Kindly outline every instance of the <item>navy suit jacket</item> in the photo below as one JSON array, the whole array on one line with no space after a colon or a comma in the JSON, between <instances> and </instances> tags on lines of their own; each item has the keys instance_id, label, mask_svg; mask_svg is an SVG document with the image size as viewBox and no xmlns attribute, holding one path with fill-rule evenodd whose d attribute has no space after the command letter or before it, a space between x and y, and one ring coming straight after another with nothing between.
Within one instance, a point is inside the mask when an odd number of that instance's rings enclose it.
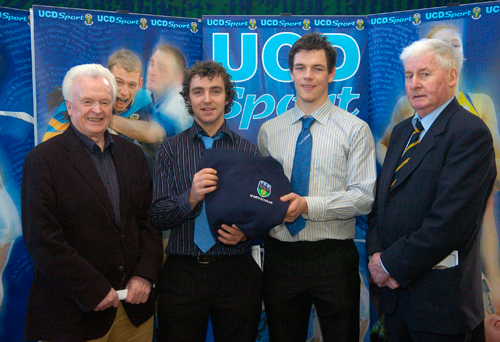
<instances>
[{"instance_id":1,"label":"navy suit jacket","mask_svg":"<svg viewBox=\"0 0 500 342\"><path fill-rule=\"evenodd\" d=\"M394 186L390 188L394 174L413 129L410 118L397 125L393 130L382 170L378 180L376 200L368 221L367 246L369 255L380 252L382 261L388 272L402 286L394 291L385 286L380 291L382 312L392 313L396 308L401 312L407 325L414 330L433 333L457 334L469 331L477 327L484 318L482 295L480 255L480 232L483 215L496 175L495 158L491 134L481 119L468 112L454 98L437 118L414 151L407 165L402 169ZM437 264L454 250L458 250L459 260L458 266L442 269L432 269Z\"/></svg>"},{"instance_id":2,"label":"navy suit jacket","mask_svg":"<svg viewBox=\"0 0 500 342\"><path fill-rule=\"evenodd\" d=\"M123 289L132 276L140 276L154 282L158 276L162 260L161 234L150 223L150 212L152 185L149 168L143 152L140 147L118 136L112 137L117 146L113 156L120 192L120 224L116 219L107 190L100 177L82 142L70 127L63 133L35 147L26 157L23 171L22 196L22 218L24 239L34 263L34 278L28 303L24 336L26 340L79 341L90 340L103 336L110 328L116 314L116 307L97 312L92 310L102 301L112 288L116 290ZM151 294L147 303L135 305L122 302L131 322L137 326L149 319L154 313L154 302Z\"/></svg>"}]
</instances>

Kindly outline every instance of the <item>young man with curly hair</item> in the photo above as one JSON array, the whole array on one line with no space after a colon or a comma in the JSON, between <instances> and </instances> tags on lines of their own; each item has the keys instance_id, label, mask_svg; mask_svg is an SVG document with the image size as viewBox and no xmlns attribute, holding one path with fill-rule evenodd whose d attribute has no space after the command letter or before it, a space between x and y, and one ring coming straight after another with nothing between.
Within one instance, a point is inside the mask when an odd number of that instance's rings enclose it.
<instances>
[{"instance_id":1,"label":"young man with curly hair","mask_svg":"<svg viewBox=\"0 0 500 342\"><path fill-rule=\"evenodd\" d=\"M213 61L208 61L196 64L186 71L181 92L189 112L194 118L194 123L189 129L164 141L157 152L152 218L156 228L172 231L165 251L169 255L162 269L160 280L160 297L158 307L158 317L161 341L205 341L208 319L210 315L216 342L255 341L261 312L262 295L261 290L262 273L249 252L252 243L241 230L230 221L217 232L221 235L215 240L212 236L204 237L201 233L207 226L204 204L205 195L216 190L218 178L215 170L210 168L198 169L202 152L208 148L231 149L258 156L257 147L231 131L224 118L225 113L229 112L235 93L231 78L222 65Z\"/></svg>"}]
</instances>

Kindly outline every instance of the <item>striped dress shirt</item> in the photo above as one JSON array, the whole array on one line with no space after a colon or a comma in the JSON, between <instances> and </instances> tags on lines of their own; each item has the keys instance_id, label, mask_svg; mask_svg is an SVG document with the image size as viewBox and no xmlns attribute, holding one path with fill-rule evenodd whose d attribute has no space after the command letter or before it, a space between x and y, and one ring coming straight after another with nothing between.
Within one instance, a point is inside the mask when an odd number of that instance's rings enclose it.
<instances>
[{"instance_id":1,"label":"striped dress shirt","mask_svg":"<svg viewBox=\"0 0 500 342\"><path fill-rule=\"evenodd\" d=\"M205 254L194 244L194 228L195 218L200 214L202 207L202 201L192 211L188 200L194 174L199 171L199 161L205 148L201 138L197 136L199 132L206 136L207 134L195 121L192 127L183 132L165 140L159 147L156 161L154 182L153 203L151 213L153 224L161 230L171 230L168 244L166 248L166 254L196 256L205 255L236 255L244 253L250 249L251 241L246 242L235 245L227 245L216 240L216 245ZM222 132L226 133L222 138L214 142L213 148L231 149L254 155L259 155L257 147L248 141L230 130L225 120L222 125L216 133ZM238 187L235 183L235 192Z\"/></svg>"},{"instance_id":2,"label":"striped dress shirt","mask_svg":"<svg viewBox=\"0 0 500 342\"><path fill-rule=\"evenodd\" d=\"M269 235L284 242L307 241L316 241L328 239L353 239L355 235L355 217L369 213L373 204L376 175L374 140L368 125L362 120L344 110L337 107L328 101L310 115L317 121L310 126L313 141L312 144L309 195L305 197L308 205L308 214L301 215L306 219L306 227L294 238L283 223L270 231ZM285 113L263 124L260 129L258 137L258 147L263 156L272 156L282 164L287 177L291 177L297 139L302 127L300 118L306 115L296 106Z\"/></svg>"},{"instance_id":3,"label":"striped dress shirt","mask_svg":"<svg viewBox=\"0 0 500 342\"><path fill-rule=\"evenodd\" d=\"M115 165L112 155L116 148L115 144L110 133L106 130L104 133L105 142L104 147L104 151L91 139L78 131L72 124L71 126L75 133L85 145L87 154L89 155L107 191L110 198L117 222L120 223L120 192Z\"/></svg>"}]
</instances>

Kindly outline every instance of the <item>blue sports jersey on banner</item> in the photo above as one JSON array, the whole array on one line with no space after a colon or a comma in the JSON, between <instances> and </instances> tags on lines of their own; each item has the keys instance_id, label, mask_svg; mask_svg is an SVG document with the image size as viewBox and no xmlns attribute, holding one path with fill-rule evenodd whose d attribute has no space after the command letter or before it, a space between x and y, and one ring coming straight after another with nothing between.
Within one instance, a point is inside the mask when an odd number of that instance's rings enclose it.
<instances>
[{"instance_id":1,"label":"blue sports jersey on banner","mask_svg":"<svg viewBox=\"0 0 500 342\"><path fill-rule=\"evenodd\" d=\"M28 11L0 8L0 341L22 341L26 305L33 276L33 268L31 259L22 240L20 197L23 161L28 151L32 149L34 144L33 94L32 81L30 28Z\"/></svg>"}]
</instances>

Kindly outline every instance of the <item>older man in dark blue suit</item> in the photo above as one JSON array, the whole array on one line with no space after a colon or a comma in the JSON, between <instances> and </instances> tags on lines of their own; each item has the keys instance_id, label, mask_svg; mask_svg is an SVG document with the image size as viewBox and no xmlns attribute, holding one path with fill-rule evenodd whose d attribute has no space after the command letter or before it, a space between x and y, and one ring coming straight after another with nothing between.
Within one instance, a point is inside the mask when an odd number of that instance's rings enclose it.
<instances>
[{"instance_id":1,"label":"older man in dark blue suit","mask_svg":"<svg viewBox=\"0 0 500 342\"><path fill-rule=\"evenodd\" d=\"M374 280L381 289L381 310L386 316L386 330L390 341L484 341L483 310L479 245L482 217L496 176L495 159L491 134L481 119L461 107L454 96L458 79L457 67L459 60L447 43L434 39L423 39L404 49L400 57L404 64L406 94L416 114L395 127L390 141L383 168L378 180L376 201L368 222L370 227L367 236L367 246L370 257L369 269Z\"/></svg>"}]
</instances>

